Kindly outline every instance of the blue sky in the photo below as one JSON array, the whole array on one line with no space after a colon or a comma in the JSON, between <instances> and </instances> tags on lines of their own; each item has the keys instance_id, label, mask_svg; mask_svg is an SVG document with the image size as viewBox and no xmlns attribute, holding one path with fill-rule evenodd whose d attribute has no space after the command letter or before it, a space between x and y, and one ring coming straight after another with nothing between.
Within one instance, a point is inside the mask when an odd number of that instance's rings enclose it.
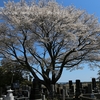
<instances>
[{"instance_id":1,"label":"blue sky","mask_svg":"<svg viewBox=\"0 0 100 100\"><path fill-rule=\"evenodd\" d=\"M100 23L100 0L55 0L64 6L74 5L75 7L83 10L87 10L85 11L89 13L90 14L94 14L98 19ZM65 82L71 80L72 80L74 83L76 79L80 79L82 82L87 81L91 81L91 78L94 78L92 77L97 78L98 77L97 73L98 73L99 68L94 68L94 72L93 70L90 70L89 66L85 65L83 65L84 67L84 69L80 70L73 70L72 72L68 71L65 70L62 75L62 76L59 81L60 82Z\"/></svg>"},{"instance_id":2,"label":"blue sky","mask_svg":"<svg viewBox=\"0 0 100 100\"><path fill-rule=\"evenodd\" d=\"M93 70L90 70L89 66L85 65L83 65L84 67L84 69L80 70L75 70L71 72L66 70L64 70L64 71L61 78L60 78L58 82L69 82L67 81L72 80L74 83L76 79L80 79L82 82L87 81L91 81L91 78L95 77L93 78L95 78L99 77L97 75L99 68L94 68L94 72ZM100 23L100 0L56 0L58 3L64 6L74 5L75 7L80 9L85 10L90 14L94 14L98 19ZM0 6L4 7L3 6L3 2L5 1L6 2L9 0L0 0ZM21 0L13 0L13 1L17 2ZM28 1L30 0L26 0Z\"/></svg>"}]
</instances>

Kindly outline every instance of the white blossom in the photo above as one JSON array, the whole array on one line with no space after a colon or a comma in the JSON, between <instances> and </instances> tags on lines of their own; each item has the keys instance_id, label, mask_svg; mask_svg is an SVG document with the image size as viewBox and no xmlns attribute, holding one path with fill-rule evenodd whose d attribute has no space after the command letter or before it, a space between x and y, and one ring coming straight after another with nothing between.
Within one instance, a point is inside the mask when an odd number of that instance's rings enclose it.
<instances>
[{"instance_id":1,"label":"white blossom","mask_svg":"<svg viewBox=\"0 0 100 100\"><path fill-rule=\"evenodd\" d=\"M34 2L29 5L29 4L25 2L22 3L20 2L17 3L9 1L5 3L5 7L1 9L0 10L0 18L1 22L0 27L0 42L1 46L0 49L0 53L6 57L13 56L11 57L19 61L20 61L21 64L25 64L29 65L29 70L31 69L30 66L35 68L32 69L38 68L30 65L41 66L40 67L43 72L43 68L45 68L44 72L48 74L48 69L50 69L53 75L57 71L56 77L59 75L60 69L62 66L66 68L73 68L73 67L78 65L82 62L89 61L87 62L99 61L100 59L100 25L97 18L93 15L88 14L86 11L78 9L73 6L64 7L53 1L45 2L39 2L39 5ZM49 77L50 74L48 75L49 74L43 76ZM98 56L94 56L97 55L98 53ZM58 70L57 68L58 65Z\"/></svg>"}]
</instances>

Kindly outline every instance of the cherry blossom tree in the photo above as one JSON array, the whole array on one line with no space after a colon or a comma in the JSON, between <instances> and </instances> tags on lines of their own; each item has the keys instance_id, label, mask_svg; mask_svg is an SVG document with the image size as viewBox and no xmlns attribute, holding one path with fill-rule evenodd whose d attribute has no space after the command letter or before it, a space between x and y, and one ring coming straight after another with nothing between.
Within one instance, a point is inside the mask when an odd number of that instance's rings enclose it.
<instances>
[{"instance_id":1,"label":"cherry blossom tree","mask_svg":"<svg viewBox=\"0 0 100 100\"><path fill-rule=\"evenodd\" d=\"M100 60L99 58L100 38L100 25L97 18L93 15L88 14L86 11L78 9L73 6L64 7L53 1L43 2L41 0L37 3L33 2L29 3L25 2L26 1L16 3L14 2L8 1L3 8L0 9L0 20L1 18L0 25L0 56L1 58L5 58L12 61L13 62L17 62L24 66L30 71L34 78L36 78L50 90L50 84L54 84L58 81L62 74L64 69L70 69L79 68L82 63L86 63L92 64Z\"/></svg>"}]
</instances>

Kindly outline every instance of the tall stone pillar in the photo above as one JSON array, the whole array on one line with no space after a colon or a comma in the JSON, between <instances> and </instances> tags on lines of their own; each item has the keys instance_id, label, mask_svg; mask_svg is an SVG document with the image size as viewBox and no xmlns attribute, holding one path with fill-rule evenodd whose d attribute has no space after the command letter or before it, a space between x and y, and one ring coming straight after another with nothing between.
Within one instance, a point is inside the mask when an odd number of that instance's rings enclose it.
<instances>
[{"instance_id":1,"label":"tall stone pillar","mask_svg":"<svg viewBox=\"0 0 100 100\"><path fill-rule=\"evenodd\" d=\"M33 84L30 95L30 100L42 100L41 91L41 85L37 79L34 79L33 82Z\"/></svg>"},{"instance_id":2,"label":"tall stone pillar","mask_svg":"<svg viewBox=\"0 0 100 100\"><path fill-rule=\"evenodd\" d=\"M95 78L92 78L92 89L94 90L96 87L96 82Z\"/></svg>"},{"instance_id":3,"label":"tall stone pillar","mask_svg":"<svg viewBox=\"0 0 100 100\"><path fill-rule=\"evenodd\" d=\"M76 80L76 87L75 98L78 98L81 93L80 90L80 80Z\"/></svg>"},{"instance_id":4,"label":"tall stone pillar","mask_svg":"<svg viewBox=\"0 0 100 100\"><path fill-rule=\"evenodd\" d=\"M69 94L71 94L72 90L72 80L69 80Z\"/></svg>"}]
</instances>

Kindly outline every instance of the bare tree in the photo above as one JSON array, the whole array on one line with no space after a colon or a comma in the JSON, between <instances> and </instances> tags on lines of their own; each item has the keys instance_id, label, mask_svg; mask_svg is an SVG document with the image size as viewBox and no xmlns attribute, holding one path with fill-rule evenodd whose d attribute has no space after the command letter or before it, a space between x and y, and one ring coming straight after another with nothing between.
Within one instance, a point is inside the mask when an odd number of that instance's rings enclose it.
<instances>
[{"instance_id":1,"label":"bare tree","mask_svg":"<svg viewBox=\"0 0 100 100\"><path fill-rule=\"evenodd\" d=\"M96 18L92 15L90 15L84 11L76 8L72 6L64 7L60 5L56 2L49 0L51 1L47 2L44 6L40 1L38 4L34 3L28 4L24 1L22 5L22 2L16 3L10 1L6 3L5 2L5 7L0 10L0 19L1 17L0 26L0 57L6 58L15 61L19 62L22 66L24 66L31 72L34 77L35 78L36 78L42 83L50 90L50 86L51 84L55 84L59 79L64 69L65 68L69 69L78 68L81 63L84 62L88 62L92 64L96 61L100 61L99 52L100 45L99 47L100 29L100 25L98 22L97 18Z\"/></svg>"}]
</instances>

